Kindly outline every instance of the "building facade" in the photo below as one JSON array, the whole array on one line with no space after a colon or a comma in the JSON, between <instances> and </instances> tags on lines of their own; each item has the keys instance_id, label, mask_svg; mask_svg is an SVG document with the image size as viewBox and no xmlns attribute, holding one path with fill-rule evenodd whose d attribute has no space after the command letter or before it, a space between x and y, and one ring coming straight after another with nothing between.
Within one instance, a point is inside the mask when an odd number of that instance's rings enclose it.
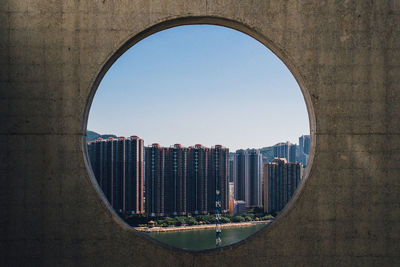
<instances>
[{"instance_id":1,"label":"building facade","mask_svg":"<svg viewBox=\"0 0 400 267\"><path fill-rule=\"evenodd\" d=\"M144 188L144 140L136 136L132 136L129 138L125 139L125 153L124 164L125 168L124 170L125 176L122 182L126 181L123 185L124 190L123 191L124 195L123 200L123 209L133 211L137 210L142 212L135 212L138 213L144 213L144 202L143 204L144 194L143 190Z\"/></svg>"},{"instance_id":2,"label":"building facade","mask_svg":"<svg viewBox=\"0 0 400 267\"><path fill-rule=\"evenodd\" d=\"M88 153L93 172L101 189L115 211L124 214L140 214L144 212L143 201L143 140L136 136L132 136L128 138L123 137L115 138L110 137L106 139L99 138L95 141L88 142Z\"/></svg>"},{"instance_id":3,"label":"building facade","mask_svg":"<svg viewBox=\"0 0 400 267\"><path fill-rule=\"evenodd\" d=\"M236 172L236 176L234 181L235 191L235 200L240 200L245 201L246 197L246 182L248 179L248 168L247 151L242 149L236 151L235 158Z\"/></svg>"},{"instance_id":4,"label":"building facade","mask_svg":"<svg viewBox=\"0 0 400 267\"><path fill-rule=\"evenodd\" d=\"M160 147L157 143L145 148L145 159L146 165L145 169L146 177L146 214L153 217L158 216L183 215L191 214L195 215L200 214L207 214L215 212L215 199L216 189L219 189L221 193L221 210L226 213L229 208L229 182L228 177L229 167L228 162L229 150L219 145L211 148L208 148L198 144L192 147L186 148L178 144L168 148Z\"/></svg>"},{"instance_id":5,"label":"building facade","mask_svg":"<svg viewBox=\"0 0 400 267\"><path fill-rule=\"evenodd\" d=\"M216 190L219 190L220 194L221 207L221 211L224 213L228 212L229 208L229 180L228 176L229 172L229 149L226 148L220 145L216 145L210 149L208 171L209 169L207 189L208 195L207 199L208 205L207 209L209 213L214 213L215 209L216 197Z\"/></svg>"},{"instance_id":6,"label":"building facade","mask_svg":"<svg viewBox=\"0 0 400 267\"><path fill-rule=\"evenodd\" d=\"M233 213L236 215L240 215L246 213L247 210L245 201L239 200L235 200L234 203L234 208Z\"/></svg>"},{"instance_id":7,"label":"building facade","mask_svg":"<svg viewBox=\"0 0 400 267\"><path fill-rule=\"evenodd\" d=\"M188 184L187 188L188 196L187 203L188 209L189 214L208 214L208 202L207 198L209 194L208 193L208 177L209 159L210 149L205 147L200 144L197 144L193 147L189 147L188 160Z\"/></svg>"},{"instance_id":8,"label":"building facade","mask_svg":"<svg viewBox=\"0 0 400 267\"><path fill-rule=\"evenodd\" d=\"M148 216L164 216L165 210L165 202L164 204L165 196L164 190L165 188L165 153L166 149L162 147L159 144L155 143L150 146L145 148L145 163L146 183L145 187L146 197L145 211Z\"/></svg>"},{"instance_id":9,"label":"building facade","mask_svg":"<svg viewBox=\"0 0 400 267\"><path fill-rule=\"evenodd\" d=\"M298 161L302 163L305 168L307 165L307 161L309 156L310 146L310 135L301 135L303 136L299 137L299 157Z\"/></svg>"},{"instance_id":10,"label":"building facade","mask_svg":"<svg viewBox=\"0 0 400 267\"><path fill-rule=\"evenodd\" d=\"M165 179L165 213L175 215L186 215L187 211L187 148L182 147L180 144L175 144L175 145L165 150L165 173L164 171Z\"/></svg>"},{"instance_id":11,"label":"building facade","mask_svg":"<svg viewBox=\"0 0 400 267\"><path fill-rule=\"evenodd\" d=\"M271 163L267 163L263 165L264 195L263 199L264 203L264 212L268 213L277 212L281 211L291 198L300 182L302 175L303 168L301 163L287 163L286 158L275 158Z\"/></svg>"},{"instance_id":12,"label":"building facade","mask_svg":"<svg viewBox=\"0 0 400 267\"><path fill-rule=\"evenodd\" d=\"M245 202L247 208L256 207L262 207L262 156L259 149L249 149L245 150L241 149L236 151L235 160L235 164L236 174L234 182L235 186L235 200L241 200Z\"/></svg>"},{"instance_id":13,"label":"building facade","mask_svg":"<svg viewBox=\"0 0 400 267\"><path fill-rule=\"evenodd\" d=\"M289 142L282 143L284 142L280 143L279 143L273 146L274 156L274 158L284 158L289 162L293 163L296 162L296 151L297 147L296 144L292 144Z\"/></svg>"},{"instance_id":14,"label":"building facade","mask_svg":"<svg viewBox=\"0 0 400 267\"><path fill-rule=\"evenodd\" d=\"M262 156L259 149L250 149L247 151L248 161L248 180L246 184L246 203L247 207L262 207L262 177L263 179L262 172Z\"/></svg>"}]
</instances>

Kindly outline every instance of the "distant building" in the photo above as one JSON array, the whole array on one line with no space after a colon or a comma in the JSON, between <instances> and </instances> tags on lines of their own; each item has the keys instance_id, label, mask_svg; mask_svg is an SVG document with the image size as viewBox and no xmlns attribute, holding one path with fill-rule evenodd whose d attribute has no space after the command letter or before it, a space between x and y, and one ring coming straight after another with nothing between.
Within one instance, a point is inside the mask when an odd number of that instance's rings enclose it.
<instances>
[{"instance_id":1,"label":"distant building","mask_svg":"<svg viewBox=\"0 0 400 267\"><path fill-rule=\"evenodd\" d=\"M164 216L165 211L165 207L164 203L165 199L165 193L164 189L165 179L164 169L165 163L165 148L160 147L156 142L150 146L145 148L146 174L146 208L145 208L147 216Z\"/></svg>"},{"instance_id":2,"label":"distant building","mask_svg":"<svg viewBox=\"0 0 400 267\"><path fill-rule=\"evenodd\" d=\"M180 144L176 144L164 152L166 153L165 158L165 213L175 215L186 215L187 211L187 153L187 148L182 147Z\"/></svg>"},{"instance_id":3,"label":"distant building","mask_svg":"<svg viewBox=\"0 0 400 267\"><path fill-rule=\"evenodd\" d=\"M114 139L109 143L113 145L112 162L112 174L111 197L112 201L111 202L113 207L117 212L121 212L126 209L125 207L127 206L124 200L127 196L131 197L130 193L126 194L124 188L126 184L125 178L132 175L136 175L136 172L132 172L129 168L129 171L127 168L131 167L132 163L127 164L126 160L131 160L137 156L135 155L130 155L130 158L126 157L127 153L126 143L125 138L120 138ZM138 203L130 203L128 210L138 210L132 208ZM136 177L131 177L131 179L136 180ZM130 151L130 153L136 153L136 151ZM129 185L130 184L134 181L130 181ZM128 192L132 190L129 188Z\"/></svg>"},{"instance_id":4,"label":"distant building","mask_svg":"<svg viewBox=\"0 0 400 267\"><path fill-rule=\"evenodd\" d=\"M236 154L233 154L229 155L229 213L233 214L234 210L234 201L235 197L234 193L235 191L234 187L235 185L234 181L237 181L237 169L236 158Z\"/></svg>"},{"instance_id":5,"label":"distant building","mask_svg":"<svg viewBox=\"0 0 400 267\"><path fill-rule=\"evenodd\" d=\"M136 136L132 136L129 138L124 139L119 138L118 141L122 150L121 142L125 143L124 151L125 157L124 161L125 169L124 167L125 180L123 176L117 185L117 189L118 188L126 188L121 190L124 192L122 202L123 200L123 205L122 209L126 211L130 211L131 214L140 213L144 212L143 194L144 182L144 151L143 153L144 145L144 140ZM118 190L116 193L117 197L119 194ZM122 187L121 186L120 182L122 182Z\"/></svg>"},{"instance_id":6,"label":"distant building","mask_svg":"<svg viewBox=\"0 0 400 267\"><path fill-rule=\"evenodd\" d=\"M270 163L264 164L263 168L264 192L264 212L270 213L273 212L279 212L288 202L293 195L296 189L300 182L302 175L303 168L301 163L287 163L286 158L276 158Z\"/></svg>"},{"instance_id":7,"label":"distant building","mask_svg":"<svg viewBox=\"0 0 400 267\"><path fill-rule=\"evenodd\" d=\"M143 201L143 140L134 135L128 138L121 137L117 138L110 137L106 139L98 138L97 140L88 142L88 152L91 166L97 181L111 205L117 212L127 214L139 214L144 212Z\"/></svg>"},{"instance_id":8,"label":"distant building","mask_svg":"<svg viewBox=\"0 0 400 267\"><path fill-rule=\"evenodd\" d=\"M199 144L188 148L182 147L179 143L167 148L155 143L145 148L143 146L143 140L134 135L128 138L120 137L116 138L110 137L105 140L100 138L95 141L88 142L88 153L94 174L107 199L117 212L125 214L139 214L145 211L148 216L154 217L158 216L214 213L216 208L216 189L220 191L221 211L224 213L229 211L229 150L219 144L209 149Z\"/></svg>"},{"instance_id":9,"label":"distant building","mask_svg":"<svg viewBox=\"0 0 400 267\"><path fill-rule=\"evenodd\" d=\"M236 151L235 161L236 165L236 180L234 180L235 192L235 200L240 200L245 201L246 197L246 182L248 179L248 164L247 151L242 149Z\"/></svg>"},{"instance_id":10,"label":"distant building","mask_svg":"<svg viewBox=\"0 0 400 267\"><path fill-rule=\"evenodd\" d=\"M198 144L193 147L185 148L178 144L168 148L160 147L157 143L145 148L146 162L146 214L149 216L162 216L196 214L206 214L215 212L215 200L216 188L219 189L221 196L221 210L226 213L229 208L229 196L228 175L229 169L228 160L229 150L219 145L211 148L208 148Z\"/></svg>"},{"instance_id":11,"label":"distant building","mask_svg":"<svg viewBox=\"0 0 400 267\"><path fill-rule=\"evenodd\" d=\"M304 167L306 167L310 149L310 135L301 135L303 136L299 137L299 159L298 161L302 163Z\"/></svg>"},{"instance_id":12,"label":"distant building","mask_svg":"<svg viewBox=\"0 0 400 267\"><path fill-rule=\"evenodd\" d=\"M237 169L236 158L236 154L234 154L229 156L229 182L234 182L235 179L236 181Z\"/></svg>"},{"instance_id":13,"label":"distant building","mask_svg":"<svg viewBox=\"0 0 400 267\"><path fill-rule=\"evenodd\" d=\"M188 208L188 212L192 214L207 214L208 212L207 190L208 174L208 169L210 149L198 144L193 147L188 147L188 175L187 190L188 202L187 204Z\"/></svg>"},{"instance_id":14,"label":"distant building","mask_svg":"<svg viewBox=\"0 0 400 267\"><path fill-rule=\"evenodd\" d=\"M248 208L253 207L262 207L262 155L258 149L249 149L245 150L241 149L236 151L235 164L236 162L236 180L234 181L235 187L235 200L240 200L245 201Z\"/></svg>"},{"instance_id":15,"label":"distant building","mask_svg":"<svg viewBox=\"0 0 400 267\"><path fill-rule=\"evenodd\" d=\"M234 212L234 184L233 182L229 182L229 213L233 214Z\"/></svg>"},{"instance_id":16,"label":"distant building","mask_svg":"<svg viewBox=\"0 0 400 267\"><path fill-rule=\"evenodd\" d=\"M220 145L216 145L210 149L208 171L209 171L207 187L207 197L208 205L207 209L209 213L214 213L216 206L216 193L217 188L220 192L221 210L223 213L227 212L229 208L229 181L228 177L229 171L229 149L224 147Z\"/></svg>"},{"instance_id":17,"label":"distant building","mask_svg":"<svg viewBox=\"0 0 400 267\"><path fill-rule=\"evenodd\" d=\"M266 156L263 156L262 159L263 164L266 163L268 163L272 161L271 159L270 161L270 158Z\"/></svg>"},{"instance_id":18,"label":"distant building","mask_svg":"<svg viewBox=\"0 0 400 267\"><path fill-rule=\"evenodd\" d=\"M243 214L247 212L246 203L245 201L239 200L235 200L234 203L234 214L241 215L239 214Z\"/></svg>"},{"instance_id":19,"label":"distant building","mask_svg":"<svg viewBox=\"0 0 400 267\"><path fill-rule=\"evenodd\" d=\"M285 142L287 143L279 143L273 146L274 156L274 158L285 158L287 161L292 163L296 162L296 148L297 148L296 144L292 144L289 142Z\"/></svg>"},{"instance_id":20,"label":"distant building","mask_svg":"<svg viewBox=\"0 0 400 267\"><path fill-rule=\"evenodd\" d=\"M247 151L248 159L248 180L246 186L246 203L247 207L262 207L262 165L262 156L258 149L250 149Z\"/></svg>"}]
</instances>

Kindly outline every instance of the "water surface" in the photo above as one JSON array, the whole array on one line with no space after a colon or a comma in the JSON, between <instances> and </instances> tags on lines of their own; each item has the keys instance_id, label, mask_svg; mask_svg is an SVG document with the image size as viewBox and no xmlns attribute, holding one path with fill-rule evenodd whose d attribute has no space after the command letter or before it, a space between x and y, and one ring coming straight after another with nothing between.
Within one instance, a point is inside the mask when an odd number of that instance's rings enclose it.
<instances>
[{"instance_id":1,"label":"water surface","mask_svg":"<svg viewBox=\"0 0 400 267\"><path fill-rule=\"evenodd\" d=\"M151 237L159 241L175 247L184 249L188 250L197 251L216 247L215 236L215 229L205 229L201 230L193 230L177 232L158 232L146 233ZM222 242L221 246L226 246L231 244L236 243L244 239L253 234L261 229L267 225L263 224L253 225L244 227L232 228L222 228Z\"/></svg>"}]
</instances>

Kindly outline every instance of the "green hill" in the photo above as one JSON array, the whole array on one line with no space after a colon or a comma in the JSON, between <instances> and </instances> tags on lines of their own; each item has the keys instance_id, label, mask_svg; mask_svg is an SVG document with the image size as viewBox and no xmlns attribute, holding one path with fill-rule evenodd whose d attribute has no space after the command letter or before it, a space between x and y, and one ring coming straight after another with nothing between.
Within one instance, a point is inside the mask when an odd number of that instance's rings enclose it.
<instances>
[{"instance_id":1,"label":"green hill","mask_svg":"<svg viewBox=\"0 0 400 267\"><path fill-rule=\"evenodd\" d=\"M93 141L100 137L100 138L107 139L109 137L117 138L117 136L112 134L106 134L102 135L93 131L87 130L87 141Z\"/></svg>"}]
</instances>

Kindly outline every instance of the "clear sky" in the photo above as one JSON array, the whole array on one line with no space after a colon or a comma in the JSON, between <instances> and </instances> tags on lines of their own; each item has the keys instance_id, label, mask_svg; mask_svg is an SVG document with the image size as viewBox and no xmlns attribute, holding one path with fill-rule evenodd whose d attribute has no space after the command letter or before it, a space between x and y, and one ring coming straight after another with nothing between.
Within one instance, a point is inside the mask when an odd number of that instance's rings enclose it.
<instances>
[{"instance_id":1,"label":"clear sky","mask_svg":"<svg viewBox=\"0 0 400 267\"><path fill-rule=\"evenodd\" d=\"M158 141L163 147L178 143L188 146L200 143L206 146L218 144L228 147L232 151L241 148L259 148L272 145L284 141L298 142L298 137L304 134L309 134L309 120L303 96L297 83L291 73L279 58L263 45L251 37L235 30L223 27L206 25L177 27L159 32L148 37L135 45L120 57L105 75L95 95L89 115L88 129L103 134L115 134L119 136L137 135L144 139L145 146Z\"/></svg>"}]
</instances>

